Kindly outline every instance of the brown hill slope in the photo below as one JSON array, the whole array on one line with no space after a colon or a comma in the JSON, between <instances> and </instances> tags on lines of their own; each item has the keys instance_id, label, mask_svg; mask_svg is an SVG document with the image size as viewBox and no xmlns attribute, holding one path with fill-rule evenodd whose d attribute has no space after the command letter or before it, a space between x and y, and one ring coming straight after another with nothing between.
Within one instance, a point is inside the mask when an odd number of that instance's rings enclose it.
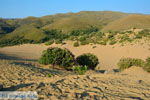
<instances>
[{"instance_id":1,"label":"brown hill slope","mask_svg":"<svg viewBox=\"0 0 150 100\"><path fill-rule=\"evenodd\" d=\"M50 16L43 17L43 18L49 20L47 19L52 19L53 17L53 23L50 24L43 27L43 29L49 29L47 30L54 29L59 29L64 31L62 32L69 32L73 30L82 29L83 29L87 28L91 26L95 26L101 29L103 27L108 24L108 23L123 17L129 15L126 13L115 12L107 11L81 11L83 12L75 13L61 14Z\"/></svg>"},{"instance_id":2,"label":"brown hill slope","mask_svg":"<svg viewBox=\"0 0 150 100\"><path fill-rule=\"evenodd\" d=\"M133 28L142 28L143 29L150 28L150 15L130 15L128 16L127 16L123 18L117 20L108 24L108 25L103 28L103 31L110 31L108 30L118 31L127 30Z\"/></svg>"}]
</instances>

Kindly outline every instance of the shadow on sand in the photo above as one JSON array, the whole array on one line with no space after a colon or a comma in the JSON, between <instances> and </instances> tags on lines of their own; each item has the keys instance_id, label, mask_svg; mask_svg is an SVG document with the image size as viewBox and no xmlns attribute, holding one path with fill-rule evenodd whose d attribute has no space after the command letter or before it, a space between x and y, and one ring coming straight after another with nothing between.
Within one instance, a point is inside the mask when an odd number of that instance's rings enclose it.
<instances>
[{"instance_id":1,"label":"shadow on sand","mask_svg":"<svg viewBox=\"0 0 150 100\"><path fill-rule=\"evenodd\" d=\"M11 60L24 61L38 61L35 59L25 59L18 57L16 57L12 55L8 55L0 53L0 59L7 60Z\"/></svg>"},{"instance_id":2,"label":"shadow on sand","mask_svg":"<svg viewBox=\"0 0 150 100\"><path fill-rule=\"evenodd\" d=\"M7 88L3 88L2 91L16 91L21 88L27 87L33 85L35 83L30 83L26 84L19 84L15 86L12 86Z\"/></svg>"}]
</instances>

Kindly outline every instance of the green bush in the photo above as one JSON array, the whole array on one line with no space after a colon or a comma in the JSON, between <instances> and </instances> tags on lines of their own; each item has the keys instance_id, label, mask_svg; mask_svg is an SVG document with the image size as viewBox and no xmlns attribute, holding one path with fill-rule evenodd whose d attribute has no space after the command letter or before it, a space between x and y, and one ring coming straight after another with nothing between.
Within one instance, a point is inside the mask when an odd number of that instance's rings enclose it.
<instances>
[{"instance_id":1,"label":"green bush","mask_svg":"<svg viewBox=\"0 0 150 100\"><path fill-rule=\"evenodd\" d=\"M94 55L90 53L85 54L81 55L76 58L77 63L82 66L86 66L90 69L95 69L95 67L99 64L99 60L98 60L97 56Z\"/></svg>"},{"instance_id":2,"label":"green bush","mask_svg":"<svg viewBox=\"0 0 150 100\"><path fill-rule=\"evenodd\" d=\"M124 34L121 38L120 42L119 40L120 43L127 42L131 42L133 40L131 39L130 38L127 34Z\"/></svg>"},{"instance_id":3,"label":"green bush","mask_svg":"<svg viewBox=\"0 0 150 100\"><path fill-rule=\"evenodd\" d=\"M107 41L103 41L99 42L99 44L103 45L107 45Z\"/></svg>"},{"instance_id":4,"label":"green bush","mask_svg":"<svg viewBox=\"0 0 150 100\"><path fill-rule=\"evenodd\" d=\"M54 41L56 42L54 43L58 44L62 44L63 42L63 41L59 39Z\"/></svg>"},{"instance_id":5,"label":"green bush","mask_svg":"<svg viewBox=\"0 0 150 100\"><path fill-rule=\"evenodd\" d=\"M76 73L80 75L84 75L88 69L88 67L86 66L73 66L72 70Z\"/></svg>"},{"instance_id":6,"label":"green bush","mask_svg":"<svg viewBox=\"0 0 150 100\"><path fill-rule=\"evenodd\" d=\"M73 45L74 47L78 47L79 46L79 42L75 42Z\"/></svg>"},{"instance_id":7,"label":"green bush","mask_svg":"<svg viewBox=\"0 0 150 100\"><path fill-rule=\"evenodd\" d=\"M113 40L108 43L111 45L113 45L117 43L117 41Z\"/></svg>"},{"instance_id":8,"label":"green bush","mask_svg":"<svg viewBox=\"0 0 150 100\"><path fill-rule=\"evenodd\" d=\"M135 39L142 39L142 35L141 34L137 34L135 37Z\"/></svg>"},{"instance_id":9,"label":"green bush","mask_svg":"<svg viewBox=\"0 0 150 100\"><path fill-rule=\"evenodd\" d=\"M143 60L134 58L124 58L120 59L120 60L117 65L118 65L119 69L122 70L129 68L133 66L143 67L145 62Z\"/></svg>"},{"instance_id":10,"label":"green bush","mask_svg":"<svg viewBox=\"0 0 150 100\"><path fill-rule=\"evenodd\" d=\"M45 45L51 45L55 42L52 40L51 40L47 42L46 41Z\"/></svg>"},{"instance_id":11,"label":"green bush","mask_svg":"<svg viewBox=\"0 0 150 100\"><path fill-rule=\"evenodd\" d=\"M143 67L144 69L145 70L149 72L150 72L150 58L149 56L146 60L145 66Z\"/></svg>"},{"instance_id":12,"label":"green bush","mask_svg":"<svg viewBox=\"0 0 150 100\"><path fill-rule=\"evenodd\" d=\"M55 76L53 74L49 73L48 75L47 73L47 77L50 77Z\"/></svg>"},{"instance_id":13,"label":"green bush","mask_svg":"<svg viewBox=\"0 0 150 100\"><path fill-rule=\"evenodd\" d=\"M43 52L43 53L40 59L39 58L39 63L42 64L46 65L51 64L54 66L54 65L58 65L65 68L66 69L68 69L75 64L75 61L74 56L70 51L66 49L63 49L55 47L53 48L49 48Z\"/></svg>"},{"instance_id":14,"label":"green bush","mask_svg":"<svg viewBox=\"0 0 150 100\"><path fill-rule=\"evenodd\" d=\"M79 39L80 43L81 41L85 41L86 39L86 37L85 36L81 36Z\"/></svg>"},{"instance_id":15,"label":"green bush","mask_svg":"<svg viewBox=\"0 0 150 100\"><path fill-rule=\"evenodd\" d=\"M86 41L82 41L80 44L82 45L86 45L90 43Z\"/></svg>"}]
</instances>

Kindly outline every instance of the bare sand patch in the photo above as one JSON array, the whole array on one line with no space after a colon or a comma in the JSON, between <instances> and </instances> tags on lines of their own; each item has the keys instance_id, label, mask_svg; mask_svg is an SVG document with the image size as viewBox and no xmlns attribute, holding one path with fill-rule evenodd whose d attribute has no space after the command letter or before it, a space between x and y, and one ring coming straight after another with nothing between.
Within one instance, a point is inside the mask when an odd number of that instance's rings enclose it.
<instances>
[{"instance_id":1,"label":"bare sand patch","mask_svg":"<svg viewBox=\"0 0 150 100\"><path fill-rule=\"evenodd\" d=\"M130 44L122 46L117 44L118 45L109 45L105 46L101 45L86 45L77 47L73 47L73 42L68 41L67 44L63 45L57 44L52 44L51 46L47 46L43 44L26 44L17 46L13 46L9 47L0 48L0 54L4 54L9 55L15 57L17 57L27 59L33 59L37 60L41 55L43 50L45 50L49 47L57 47L66 48L72 51L75 55L76 56L80 55L84 53L93 53L98 57L100 61L100 65L97 66L101 68L102 69L111 69L116 68L116 65L120 58L125 57L130 57L135 58L146 59L149 55L150 57L150 52L149 48L150 48L148 44L136 44L132 45ZM93 46L96 46L96 48L93 48Z\"/></svg>"}]
</instances>

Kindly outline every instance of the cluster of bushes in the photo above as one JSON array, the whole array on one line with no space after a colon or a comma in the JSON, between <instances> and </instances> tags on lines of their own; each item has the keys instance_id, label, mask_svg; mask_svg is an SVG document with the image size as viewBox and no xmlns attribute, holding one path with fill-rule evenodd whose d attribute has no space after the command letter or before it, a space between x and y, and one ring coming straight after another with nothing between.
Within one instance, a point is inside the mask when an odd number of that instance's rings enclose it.
<instances>
[{"instance_id":1,"label":"cluster of bushes","mask_svg":"<svg viewBox=\"0 0 150 100\"><path fill-rule=\"evenodd\" d=\"M61 30L54 29L50 30L43 30L38 32L44 32L41 34L44 34L44 37L39 39L40 40L36 41L32 39L26 39L23 37L13 37L9 39L3 39L3 35L0 39L0 46L5 46L16 45L26 43L41 43L46 42L46 45L51 45L54 41L57 44L63 44L63 41L66 40L78 41L78 43L76 42L74 43L74 47L78 47L80 43L80 45L86 45L90 43L97 44L105 45L110 44L108 45L113 45L117 43L117 40L120 43L128 42L132 42L135 39L141 39L143 37L150 37L150 30L146 29L141 31L136 34L133 35L135 35L134 38L131 38L129 35L134 32L130 31L122 32L117 32L109 31L109 33L104 33L98 30L98 28L91 26L90 28L77 30L73 30L72 32L64 34ZM36 29L34 27L35 30L34 34L36 31ZM27 29L30 30L30 29L31 28ZM119 37L116 36L119 35ZM30 34L30 31L29 32ZM31 32L32 34L32 31Z\"/></svg>"},{"instance_id":2,"label":"cluster of bushes","mask_svg":"<svg viewBox=\"0 0 150 100\"><path fill-rule=\"evenodd\" d=\"M120 70L123 70L129 68L133 66L141 67L145 70L149 72L150 72L150 57L149 57L145 60L147 61L141 60L143 59L131 58L124 58L120 59L119 63L118 61L118 66Z\"/></svg>"},{"instance_id":3,"label":"cluster of bushes","mask_svg":"<svg viewBox=\"0 0 150 100\"><path fill-rule=\"evenodd\" d=\"M95 69L95 68L99 63L99 62L98 58L94 55L89 53L78 56L75 60L75 56L67 49L63 49L55 47L53 48L48 48L47 50L43 51L43 53L40 59L39 58L39 63L41 64L48 65L50 64L54 66L57 65L68 70L72 69L80 73L82 73L87 69ZM80 71L82 72L79 72Z\"/></svg>"},{"instance_id":4,"label":"cluster of bushes","mask_svg":"<svg viewBox=\"0 0 150 100\"><path fill-rule=\"evenodd\" d=\"M93 32L98 32L100 30L96 27L92 26L90 28L78 30L74 30L69 34L72 36L81 36L85 34L91 34Z\"/></svg>"},{"instance_id":5,"label":"cluster of bushes","mask_svg":"<svg viewBox=\"0 0 150 100\"><path fill-rule=\"evenodd\" d=\"M24 37L14 37L11 39L2 39L0 42L0 47L9 46L11 46L25 43L37 43L31 40L25 39L22 38Z\"/></svg>"}]
</instances>

